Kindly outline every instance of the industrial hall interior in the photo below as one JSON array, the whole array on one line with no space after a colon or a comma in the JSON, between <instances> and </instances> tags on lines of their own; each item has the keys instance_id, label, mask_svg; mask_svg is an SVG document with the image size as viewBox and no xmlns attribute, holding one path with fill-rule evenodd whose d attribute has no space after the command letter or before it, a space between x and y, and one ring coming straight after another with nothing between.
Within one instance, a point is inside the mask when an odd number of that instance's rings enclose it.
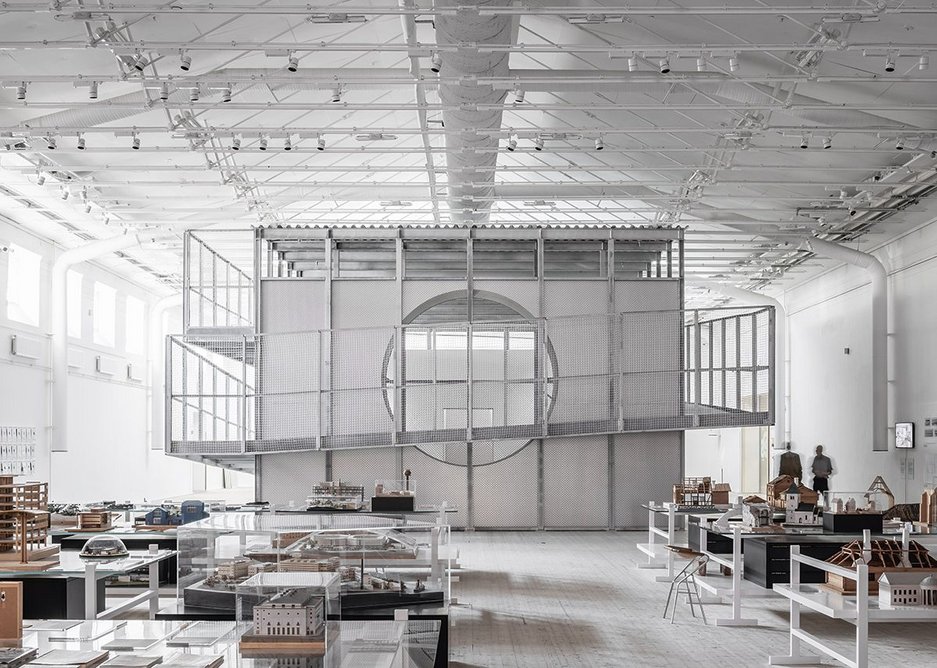
<instances>
[{"instance_id":1,"label":"industrial hall interior","mask_svg":"<svg viewBox=\"0 0 937 668\"><path fill-rule=\"evenodd\" d=\"M918 0L7 0L0 2L0 668L683 668L691 666L937 667L937 2Z\"/></svg>"}]
</instances>

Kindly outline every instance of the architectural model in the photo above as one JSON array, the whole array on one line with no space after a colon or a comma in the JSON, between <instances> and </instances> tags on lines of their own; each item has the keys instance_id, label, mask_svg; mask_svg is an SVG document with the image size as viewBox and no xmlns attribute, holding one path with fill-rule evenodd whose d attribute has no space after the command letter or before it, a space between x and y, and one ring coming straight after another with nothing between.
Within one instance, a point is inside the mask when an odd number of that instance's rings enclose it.
<instances>
[{"instance_id":1,"label":"architectural model","mask_svg":"<svg viewBox=\"0 0 937 668\"><path fill-rule=\"evenodd\" d=\"M908 551L903 550L901 541L882 539L865 542L857 540L845 545L838 553L827 559L828 563L851 569L860 561L866 563L869 568L869 594L877 593L879 581L882 575L896 573L912 573L922 579L928 575L937 574L937 560L930 556L926 548L914 541L910 541ZM856 581L828 572L826 582L827 586L842 593L855 593Z\"/></svg>"},{"instance_id":2,"label":"architectural model","mask_svg":"<svg viewBox=\"0 0 937 668\"><path fill-rule=\"evenodd\" d=\"M404 480L375 480L374 494L371 499L371 510L377 512L412 512L415 508L415 488L411 481L411 472L408 468L404 473Z\"/></svg>"},{"instance_id":3,"label":"architectural model","mask_svg":"<svg viewBox=\"0 0 937 668\"><path fill-rule=\"evenodd\" d=\"M937 525L937 489L928 486L922 493L920 507L919 521L925 524L932 525Z\"/></svg>"},{"instance_id":4,"label":"architectural model","mask_svg":"<svg viewBox=\"0 0 937 668\"><path fill-rule=\"evenodd\" d=\"M50 568L58 564L59 546L49 544L50 514L48 510L48 483L13 483L13 476L0 476L0 570L42 570Z\"/></svg>"},{"instance_id":5,"label":"architectural model","mask_svg":"<svg viewBox=\"0 0 937 668\"><path fill-rule=\"evenodd\" d=\"M148 511L144 517L143 526L150 528L166 528L194 522L208 517L208 513L204 510L204 502L197 500L188 500L182 502L180 506L163 505Z\"/></svg>"},{"instance_id":6,"label":"architectural model","mask_svg":"<svg viewBox=\"0 0 937 668\"><path fill-rule=\"evenodd\" d=\"M747 528L752 530L771 526L773 514L773 510L765 503L742 503L742 511L743 525Z\"/></svg>"},{"instance_id":7,"label":"architectural model","mask_svg":"<svg viewBox=\"0 0 937 668\"><path fill-rule=\"evenodd\" d=\"M77 514L77 524L76 531L100 532L106 531L112 528L112 512L98 508L93 508L88 510L82 511Z\"/></svg>"},{"instance_id":8,"label":"architectural model","mask_svg":"<svg viewBox=\"0 0 937 668\"><path fill-rule=\"evenodd\" d=\"M241 651L247 656L261 652L284 653L323 654L325 650L325 617L323 596L300 588L288 589L253 607L253 628L250 633L243 635L240 642Z\"/></svg>"},{"instance_id":9,"label":"architectural model","mask_svg":"<svg viewBox=\"0 0 937 668\"><path fill-rule=\"evenodd\" d=\"M807 487L800 481L795 480L792 476L786 475L780 475L769 482L766 487L766 501L772 507L779 510L785 510L786 506L786 495L792 484L796 484L800 495L800 501L804 503L811 504L815 506L819 503L819 497L818 493Z\"/></svg>"},{"instance_id":10,"label":"architectural model","mask_svg":"<svg viewBox=\"0 0 937 668\"><path fill-rule=\"evenodd\" d=\"M713 492L711 477L691 477L685 478L683 482L673 486L673 503L678 505L701 506L707 506L712 504L712 490Z\"/></svg>"},{"instance_id":11,"label":"architectural model","mask_svg":"<svg viewBox=\"0 0 937 668\"><path fill-rule=\"evenodd\" d=\"M92 537L92 538L86 541L79 554L79 557L93 559L108 559L119 558L128 556L129 552L124 543L119 539L115 537L104 535Z\"/></svg>"},{"instance_id":12,"label":"architectural model","mask_svg":"<svg viewBox=\"0 0 937 668\"><path fill-rule=\"evenodd\" d=\"M937 576L912 572L886 572L878 580L879 607L891 608L903 606L916 606L937 607Z\"/></svg>"},{"instance_id":13,"label":"architectural model","mask_svg":"<svg viewBox=\"0 0 937 668\"><path fill-rule=\"evenodd\" d=\"M349 484L340 480L321 482L314 486L311 493L306 499L306 510L345 511L358 511L365 508L364 493L364 487Z\"/></svg>"},{"instance_id":14,"label":"architectural model","mask_svg":"<svg viewBox=\"0 0 937 668\"><path fill-rule=\"evenodd\" d=\"M812 503L802 501L800 491L800 487L797 483L793 481L785 494L785 524L790 525L813 526L818 526L819 522L816 505Z\"/></svg>"},{"instance_id":15,"label":"architectural model","mask_svg":"<svg viewBox=\"0 0 937 668\"><path fill-rule=\"evenodd\" d=\"M288 548L288 557L300 559L320 559L333 557L354 558L392 558L411 559L416 557L416 547L401 533L389 530L369 530L363 529L346 532L336 532L326 531L310 534Z\"/></svg>"}]
</instances>

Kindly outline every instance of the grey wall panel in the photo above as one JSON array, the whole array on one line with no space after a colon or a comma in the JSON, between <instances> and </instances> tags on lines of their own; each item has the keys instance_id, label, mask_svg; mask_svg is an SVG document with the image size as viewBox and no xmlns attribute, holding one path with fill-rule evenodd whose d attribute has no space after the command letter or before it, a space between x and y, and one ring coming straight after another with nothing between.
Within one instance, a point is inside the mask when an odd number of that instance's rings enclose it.
<instances>
[{"instance_id":1,"label":"grey wall panel","mask_svg":"<svg viewBox=\"0 0 937 668\"><path fill-rule=\"evenodd\" d=\"M465 467L446 464L430 457L413 447L405 447L402 452L404 468L411 469L414 482L416 486L416 501L417 505L428 504L438 505L444 501L458 508L458 512L449 515L451 527L466 527L467 509L467 480Z\"/></svg>"},{"instance_id":2,"label":"grey wall panel","mask_svg":"<svg viewBox=\"0 0 937 668\"><path fill-rule=\"evenodd\" d=\"M633 281L615 281L615 312L632 312L681 308L680 295L680 280L637 280Z\"/></svg>"},{"instance_id":3,"label":"grey wall panel","mask_svg":"<svg viewBox=\"0 0 937 668\"><path fill-rule=\"evenodd\" d=\"M326 327L325 312L325 281L294 280L262 280L261 285L261 331L265 333L274 332L295 332L322 329Z\"/></svg>"},{"instance_id":4,"label":"grey wall panel","mask_svg":"<svg viewBox=\"0 0 937 668\"><path fill-rule=\"evenodd\" d=\"M608 280L578 280L574 281L552 280L545 281L544 308L543 316L550 317L569 315L585 315L604 314L609 312L609 295Z\"/></svg>"},{"instance_id":5,"label":"grey wall panel","mask_svg":"<svg viewBox=\"0 0 937 668\"><path fill-rule=\"evenodd\" d=\"M287 504L292 501L302 504L315 484L325 480L325 452L292 452L260 455L258 459L260 463L260 499L275 504Z\"/></svg>"},{"instance_id":6,"label":"grey wall panel","mask_svg":"<svg viewBox=\"0 0 937 668\"><path fill-rule=\"evenodd\" d=\"M395 480L400 478L401 474L396 465L396 450L392 446L383 448L366 448L337 451L333 452L332 459L332 479L346 481L352 484L364 485L366 498L372 494L374 485L376 480Z\"/></svg>"},{"instance_id":7,"label":"grey wall panel","mask_svg":"<svg viewBox=\"0 0 937 668\"><path fill-rule=\"evenodd\" d=\"M473 468L474 480L473 494L474 504L473 520L475 528L536 528L538 523L537 492L537 452L536 443L532 443L518 453L498 463ZM479 442L472 447L490 448L491 444ZM479 453L483 457L489 453Z\"/></svg>"},{"instance_id":8,"label":"grey wall panel","mask_svg":"<svg viewBox=\"0 0 937 668\"><path fill-rule=\"evenodd\" d=\"M534 317L539 317L539 282L535 280L474 280L474 287L475 291L489 292L506 298L517 304Z\"/></svg>"},{"instance_id":9,"label":"grey wall panel","mask_svg":"<svg viewBox=\"0 0 937 668\"><path fill-rule=\"evenodd\" d=\"M582 437L548 439L544 441L544 527L549 528L591 527L598 528L608 526L608 438L604 436L586 436Z\"/></svg>"},{"instance_id":10,"label":"grey wall panel","mask_svg":"<svg viewBox=\"0 0 937 668\"><path fill-rule=\"evenodd\" d=\"M357 328L383 326L392 326L398 323L398 314L399 308L396 282L392 280L333 280L332 285L332 308L333 328Z\"/></svg>"},{"instance_id":11,"label":"grey wall panel","mask_svg":"<svg viewBox=\"0 0 937 668\"><path fill-rule=\"evenodd\" d=\"M618 528L638 529L647 527L647 512L639 505L649 501L660 502L671 498L673 484L682 480L683 475L682 466L683 432L649 432L614 435L614 525Z\"/></svg>"}]
</instances>

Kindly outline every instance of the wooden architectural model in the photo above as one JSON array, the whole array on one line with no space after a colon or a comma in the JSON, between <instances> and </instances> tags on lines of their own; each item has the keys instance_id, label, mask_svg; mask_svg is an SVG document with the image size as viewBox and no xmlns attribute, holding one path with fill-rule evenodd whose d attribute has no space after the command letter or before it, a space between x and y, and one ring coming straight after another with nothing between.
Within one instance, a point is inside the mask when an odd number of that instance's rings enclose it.
<instances>
[{"instance_id":1,"label":"wooden architectural model","mask_svg":"<svg viewBox=\"0 0 937 668\"><path fill-rule=\"evenodd\" d=\"M81 532L101 532L106 531L112 528L112 512L98 508L80 512L77 514L77 526L75 530Z\"/></svg>"},{"instance_id":2,"label":"wooden architectural model","mask_svg":"<svg viewBox=\"0 0 937 668\"><path fill-rule=\"evenodd\" d=\"M937 560L930 556L926 548L914 541L909 541L909 549L905 552L900 541L883 539L870 541L866 544L859 539L844 546L838 553L827 559L829 563L846 568L854 568L857 562L865 562L869 568L869 593L874 594L878 592L879 581L882 575L896 573L914 573L922 579L930 574L937 574ZM855 593L856 581L828 572L826 582L827 586L841 593Z\"/></svg>"},{"instance_id":3,"label":"wooden architectural model","mask_svg":"<svg viewBox=\"0 0 937 668\"><path fill-rule=\"evenodd\" d=\"M683 483L673 485L673 503L680 505L702 506L712 504L712 493L713 489L711 477L691 477L685 478Z\"/></svg>"},{"instance_id":4,"label":"wooden architectural model","mask_svg":"<svg viewBox=\"0 0 937 668\"><path fill-rule=\"evenodd\" d=\"M937 489L928 487L923 491L921 499L919 521L925 524L932 525L937 525Z\"/></svg>"},{"instance_id":5,"label":"wooden architectural model","mask_svg":"<svg viewBox=\"0 0 937 668\"><path fill-rule=\"evenodd\" d=\"M48 483L24 483L14 484L12 476L0 476L0 570L45 570L58 564L59 546L49 545L50 515L47 509L48 501Z\"/></svg>"},{"instance_id":6,"label":"wooden architectural model","mask_svg":"<svg viewBox=\"0 0 937 668\"><path fill-rule=\"evenodd\" d=\"M796 484L800 495L800 502L807 504L817 505L819 501L819 494L788 475L780 475L769 482L766 487L766 498L768 505L778 510L785 510L786 506L786 496L792 485Z\"/></svg>"}]
</instances>

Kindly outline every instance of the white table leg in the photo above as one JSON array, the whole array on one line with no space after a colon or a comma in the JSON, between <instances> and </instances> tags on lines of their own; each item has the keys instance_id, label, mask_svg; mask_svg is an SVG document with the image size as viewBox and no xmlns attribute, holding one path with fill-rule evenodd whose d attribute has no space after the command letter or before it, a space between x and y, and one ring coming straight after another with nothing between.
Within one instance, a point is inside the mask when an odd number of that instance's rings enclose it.
<instances>
[{"instance_id":1,"label":"white table leg","mask_svg":"<svg viewBox=\"0 0 937 668\"><path fill-rule=\"evenodd\" d=\"M97 592L96 563L92 562L85 563L85 576L84 580L85 598L85 619L89 620L93 620L97 618Z\"/></svg>"},{"instance_id":2,"label":"white table leg","mask_svg":"<svg viewBox=\"0 0 937 668\"><path fill-rule=\"evenodd\" d=\"M668 505L667 521L668 519L667 539L669 545L674 545L676 541L675 537L676 529L676 509L674 504ZM668 551L666 567L667 571L667 575L658 576L654 579L659 582L672 582L674 578L675 555L672 551Z\"/></svg>"},{"instance_id":3,"label":"white table leg","mask_svg":"<svg viewBox=\"0 0 937 668\"><path fill-rule=\"evenodd\" d=\"M788 656L769 656L769 665L797 666L806 665L814 665L821 662L820 656L803 653L801 649L801 639L795 634L801 630L801 621L800 617L801 607L799 602L791 599L790 606L790 643ZM800 563L793 560L791 562L790 584L792 588L798 588L800 584ZM799 554L800 546L792 545L790 549L792 554Z\"/></svg>"},{"instance_id":4,"label":"white table leg","mask_svg":"<svg viewBox=\"0 0 937 668\"><path fill-rule=\"evenodd\" d=\"M149 580L148 584L151 595L149 602L149 619L155 619L159 608L159 562L154 562L149 565Z\"/></svg>"},{"instance_id":5,"label":"white table leg","mask_svg":"<svg viewBox=\"0 0 937 668\"><path fill-rule=\"evenodd\" d=\"M647 562L642 564L638 564L638 569L657 569L666 568L665 564L655 561L656 534L654 530L656 526L656 514L654 508L654 501L648 502L648 555Z\"/></svg>"},{"instance_id":6,"label":"white table leg","mask_svg":"<svg viewBox=\"0 0 937 668\"><path fill-rule=\"evenodd\" d=\"M742 572L743 568L741 527L736 525L733 529L732 592L732 618L716 619L716 626L754 626L758 624L758 619L746 619L741 617L742 581Z\"/></svg>"}]
</instances>

